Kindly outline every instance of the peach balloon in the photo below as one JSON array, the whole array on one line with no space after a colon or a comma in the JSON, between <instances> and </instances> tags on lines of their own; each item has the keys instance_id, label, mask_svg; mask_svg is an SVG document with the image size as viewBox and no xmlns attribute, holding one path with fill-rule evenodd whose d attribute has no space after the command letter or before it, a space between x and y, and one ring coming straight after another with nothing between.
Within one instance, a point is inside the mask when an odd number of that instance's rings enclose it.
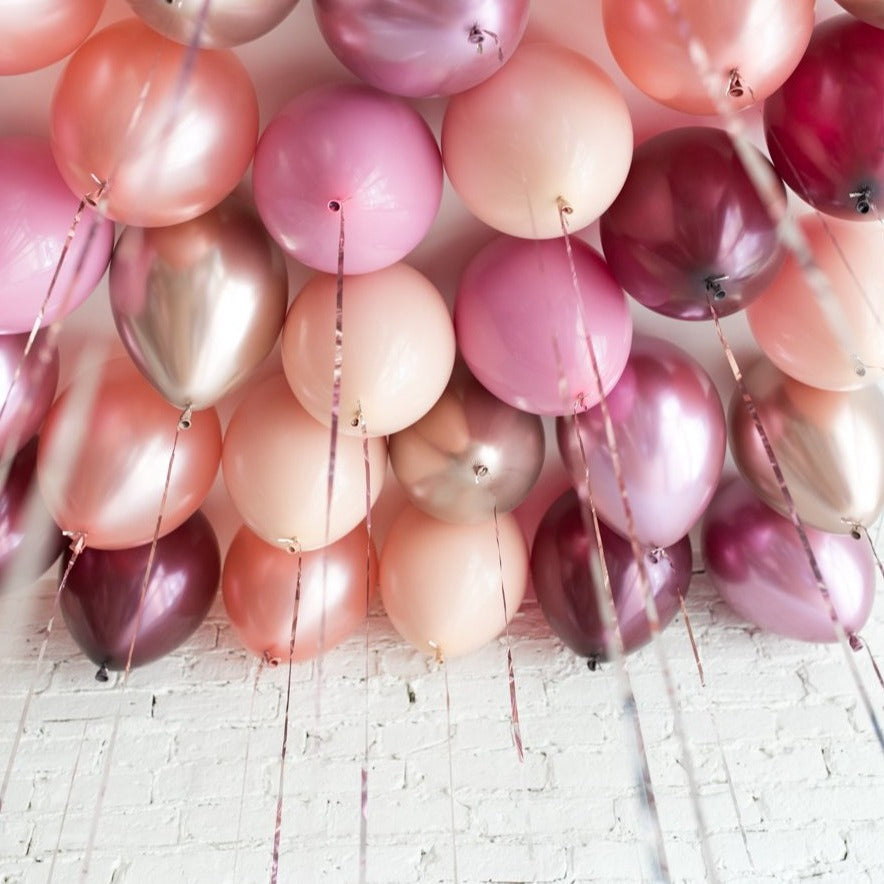
<instances>
[{"instance_id":1,"label":"peach balloon","mask_svg":"<svg viewBox=\"0 0 884 884\"><path fill-rule=\"evenodd\" d=\"M164 38L136 19L119 22L95 34L72 56L57 85L51 109L51 137L55 159L66 182L77 196L96 192L96 180L107 183L105 212L112 219L138 227L168 226L189 220L211 209L233 190L246 170L256 146L258 129L258 107L255 91L245 67L230 50L200 51L191 57L187 48Z\"/></svg>"},{"instance_id":2,"label":"peach balloon","mask_svg":"<svg viewBox=\"0 0 884 884\"><path fill-rule=\"evenodd\" d=\"M681 0L676 5L669 0L604 0L603 18L606 37L613 56L627 77L648 96L674 109L693 114L716 114L722 98L735 111L761 101L780 87L796 67L809 42L814 23L814 0L718 0ZM711 85L691 55L689 42L692 37L704 49L717 82Z\"/></svg>"},{"instance_id":3,"label":"peach balloon","mask_svg":"<svg viewBox=\"0 0 884 884\"><path fill-rule=\"evenodd\" d=\"M813 214L802 217L800 223L816 265L826 277L828 296L821 301L800 264L791 254L761 297L749 306L747 313L751 330L760 347L772 362L786 374L811 387L830 390L851 390L879 381L883 378L882 357L884 350L884 256L879 229Z\"/></svg>"},{"instance_id":4,"label":"peach balloon","mask_svg":"<svg viewBox=\"0 0 884 884\"><path fill-rule=\"evenodd\" d=\"M41 433L38 454L38 482L46 504L55 522L65 531L85 533L87 546L99 549L123 549L151 542L161 505L165 480L180 412L164 400L126 358L110 360L103 366L93 395L74 384L59 397L50 410ZM213 485L221 453L221 426L214 408L193 414L191 427L179 435L160 535L164 536L185 522L199 507Z\"/></svg>"},{"instance_id":5,"label":"peach balloon","mask_svg":"<svg viewBox=\"0 0 884 884\"><path fill-rule=\"evenodd\" d=\"M380 579L381 593L386 611L395 628L411 644L430 654L440 652L446 657L461 656L479 648L502 632L506 625L501 581L505 587L507 617L511 619L521 604L527 584L528 558L526 543L515 518L509 513L499 516L500 549L503 565L501 572L493 520L471 525L459 525L438 521L409 504L394 521L382 550Z\"/></svg>"},{"instance_id":6,"label":"peach balloon","mask_svg":"<svg viewBox=\"0 0 884 884\"><path fill-rule=\"evenodd\" d=\"M372 273L345 278L343 300L343 355L339 427L341 432L360 435L357 415L361 406L369 436L387 435L403 429L421 418L439 399L450 377L455 357L454 325L441 294L427 278L408 265L400 263ZM336 277L320 273L307 282L293 302L283 329L282 354L285 373L291 388L305 409L319 422L330 425L335 353L336 299Z\"/></svg>"},{"instance_id":7,"label":"peach balloon","mask_svg":"<svg viewBox=\"0 0 884 884\"><path fill-rule=\"evenodd\" d=\"M297 541L303 550L316 549L345 535L365 518L365 468L361 439L339 436L337 443L329 538L325 533L330 437L329 429L316 421L304 410L292 393L283 374L275 375L252 387L233 415L225 435L222 458L224 480L235 507L248 526L268 543L284 546ZM386 471L387 447L384 438L369 439L369 459L373 504L380 492Z\"/></svg>"},{"instance_id":8,"label":"peach balloon","mask_svg":"<svg viewBox=\"0 0 884 884\"><path fill-rule=\"evenodd\" d=\"M630 165L633 142L632 126L626 102L608 76L593 62L568 48L547 44L529 44L521 46L501 70L479 85L450 99L444 118L442 136L443 161L450 180L468 209L480 220L502 232L523 238L542 239L561 236L558 199L565 199L572 210L567 222L573 231L585 227L601 215L613 201L625 181Z\"/></svg>"},{"instance_id":9,"label":"peach balloon","mask_svg":"<svg viewBox=\"0 0 884 884\"><path fill-rule=\"evenodd\" d=\"M274 664L289 661L291 626L298 568L298 556L264 542L244 525L234 537L224 562L222 577L222 594L228 615L241 641L250 651ZM351 634L367 617L366 576L370 577L369 590L372 595L377 587L378 568L374 545L370 546L365 526L361 525L328 547L301 554L301 589L292 660L301 661L316 657L319 647L324 596L325 629L321 648L326 652Z\"/></svg>"},{"instance_id":10,"label":"peach balloon","mask_svg":"<svg viewBox=\"0 0 884 884\"><path fill-rule=\"evenodd\" d=\"M16 75L45 67L66 57L88 36L95 26L105 6L105 0L3 0L0 4L0 76Z\"/></svg>"}]
</instances>

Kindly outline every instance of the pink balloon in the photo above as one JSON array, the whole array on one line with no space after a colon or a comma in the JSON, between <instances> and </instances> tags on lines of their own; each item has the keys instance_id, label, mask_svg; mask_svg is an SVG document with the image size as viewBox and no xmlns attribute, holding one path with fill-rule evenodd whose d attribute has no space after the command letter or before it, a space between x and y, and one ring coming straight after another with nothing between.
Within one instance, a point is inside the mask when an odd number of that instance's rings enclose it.
<instances>
[{"instance_id":1,"label":"pink balloon","mask_svg":"<svg viewBox=\"0 0 884 884\"><path fill-rule=\"evenodd\" d=\"M884 0L836 0L842 7L855 17L879 28L884 28Z\"/></svg>"},{"instance_id":2,"label":"pink balloon","mask_svg":"<svg viewBox=\"0 0 884 884\"><path fill-rule=\"evenodd\" d=\"M0 138L0 333L30 332L45 299L78 206L78 200L69 190L56 167L48 142L42 139L27 137ZM87 208L81 219L48 303L43 324L48 325L71 312L95 289L107 266L113 245L114 225Z\"/></svg>"},{"instance_id":3,"label":"pink balloon","mask_svg":"<svg viewBox=\"0 0 884 884\"><path fill-rule=\"evenodd\" d=\"M571 239L580 293L579 300L574 291L564 240L529 241L500 236L476 254L462 276L455 306L455 323L458 342L463 357L480 383L498 398L514 407L537 414L556 415L586 410L598 402L597 385L582 327L590 333L605 393L611 390L620 376L628 358L632 335L632 322L624 296L602 258L582 240Z\"/></svg>"},{"instance_id":4,"label":"pink balloon","mask_svg":"<svg viewBox=\"0 0 884 884\"><path fill-rule=\"evenodd\" d=\"M286 251L308 266L327 272L337 271L339 232L343 210L346 236L344 271L350 275L378 270L399 261L422 240L438 212L442 193L442 167L438 148L429 127L417 113L403 102L360 85L334 85L312 89L296 97L273 118L261 137L255 157L253 183L256 205L269 232Z\"/></svg>"}]
</instances>

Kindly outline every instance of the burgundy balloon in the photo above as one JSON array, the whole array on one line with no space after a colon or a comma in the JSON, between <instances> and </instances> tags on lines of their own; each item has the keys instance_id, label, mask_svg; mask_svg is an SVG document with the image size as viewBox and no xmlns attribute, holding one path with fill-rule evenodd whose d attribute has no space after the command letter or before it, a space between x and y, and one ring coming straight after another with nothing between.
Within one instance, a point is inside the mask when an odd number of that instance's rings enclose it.
<instances>
[{"instance_id":1,"label":"burgundy balloon","mask_svg":"<svg viewBox=\"0 0 884 884\"><path fill-rule=\"evenodd\" d=\"M802 60L784 85L764 102L764 126L767 145L776 170L799 197L822 212L850 220L877 217L884 186L884 99L884 31L846 15L837 15L817 26Z\"/></svg>"},{"instance_id":2,"label":"burgundy balloon","mask_svg":"<svg viewBox=\"0 0 884 884\"><path fill-rule=\"evenodd\" d=\"M133 635L137 633L132 660L133 667L149 663L172 651L186 640L204 620L216 595L221 571L221 558L218 542L207 517L197 510L185 523L158 541L139 623L141 590L150 549L150 544L122 550L85 549L73 567L60 601L62 613L71 635L86 655L103 669L125 670ZM72 554L68 550L59 567L62 574Z\"/></svg>"},{"instance_id":3,"label":"burgundy balloon","mask_svg":"<svg viewBox=\"0 0 884 884\"><path fill-rule=\"evenodd\" d=\"M742 618L761 628L787 637L814 642L831 642L837 639L828 608L813 576L807 556L793 523L763 503L742 479L735 479L721 486L707 512L702 533L702 547L707 572L722 599ZM861 629L869 617L874 596L875 567L868 544L848 535L830 534L806 526L808 539L823 576L832 604L845 631L851 635Z\"/></svg>"},{"instance_id":4,"label":"burgundy balloon","mask_svg":"<svg viewBox=\"0 0 884 884\"><path fill-rule=\"evenodd\" d=\"M535 537L531 558L531 568L535 592L545 616L554 632L577 654L595 660L607 660L605 635L592 582L596 577L590 571L590 561L599 562L595 535L586 533L579 500L575 491L569 490L554 502L542 519ZM649 641L650 635L638 567L629 542L623 539L604 524L600 523L602 543L610 578L613 599L625 652L631 652ZM645 567L662 628L668 625L680 608L679 591L684 597L691 581L692 553L689 537L684 537L664 550L646 553Z\"/></svg>"},{"instance_id":5,"label":"burgundy balloon","mask_svg":"<svg viewBox=\"0 0 884 884\"><path fill-rule=\"evenodd\" d=\"M718 315L729 315L743 308L762 292L784 259L775 224L726 132L712 127L685 127L661 133L637 146L626 182L614 203L601 217L600 228L602 251L618 283L641 304L663 315L686 320L710 319L709 298L713 299ZM777 195L785 209L785 189L779 181ZM754 147L759 162L768 163Z\"/></svg>"}]
</instances>

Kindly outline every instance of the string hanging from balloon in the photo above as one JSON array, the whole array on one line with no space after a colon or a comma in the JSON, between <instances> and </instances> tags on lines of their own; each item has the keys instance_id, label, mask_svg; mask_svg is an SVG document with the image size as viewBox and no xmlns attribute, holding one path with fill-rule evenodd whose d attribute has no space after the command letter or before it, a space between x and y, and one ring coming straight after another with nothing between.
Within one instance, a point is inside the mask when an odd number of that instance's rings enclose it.
<instances>
[{"instance_id":1,"label":"string hanging from balloon","mask_svg":"<svg viewBox=\"0 0 884 884\"><path fill-rule=\"evenodd\" d=\"M364 729L363 756L360 772L360 823L358 873L360 884L365 884L367 872L368 785L368 776L370 741L369 718L370 634L370 625L369 610L372 586L371 574L372 566L372 523L371 514L372 504L370 455L366 422L361 403L357 403L357 417L362 442L365 477L365 502L366 516L365 521L367 537L366 558L365 601L366 605L364 635L364 704L363 725Z\"/></svg>"},{"instance_id":2,"label":"string hanging from balloon","mask_svg":"<svg viewBox=\"0 0 884 884\"><path fill-rule=\"evenodd\" d=\"M73 790L80 764L84 745L86 740L88 725L88 721L84 721L73 766L70 775L65 799L59 824L58 832L47 876L47 884L51 884L60 849L62 836L70 806Z\"/></svg>"}]
</instances>

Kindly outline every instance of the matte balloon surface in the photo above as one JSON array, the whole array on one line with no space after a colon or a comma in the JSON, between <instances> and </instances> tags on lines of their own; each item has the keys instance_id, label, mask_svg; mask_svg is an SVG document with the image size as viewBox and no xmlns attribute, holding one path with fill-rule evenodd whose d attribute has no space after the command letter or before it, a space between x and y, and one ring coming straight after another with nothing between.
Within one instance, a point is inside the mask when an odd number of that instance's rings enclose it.
<instances>
[{"instance_id":1,"label":"matte balloon surface","mask_svg":"<svg viewBox=\"0 0 884 884\"><path fill-rule=\"evenodd\" d=\"M841 6L853 16L879 28L884 28L884 0L836 0Z\"/></svg>"}]
</instances>

